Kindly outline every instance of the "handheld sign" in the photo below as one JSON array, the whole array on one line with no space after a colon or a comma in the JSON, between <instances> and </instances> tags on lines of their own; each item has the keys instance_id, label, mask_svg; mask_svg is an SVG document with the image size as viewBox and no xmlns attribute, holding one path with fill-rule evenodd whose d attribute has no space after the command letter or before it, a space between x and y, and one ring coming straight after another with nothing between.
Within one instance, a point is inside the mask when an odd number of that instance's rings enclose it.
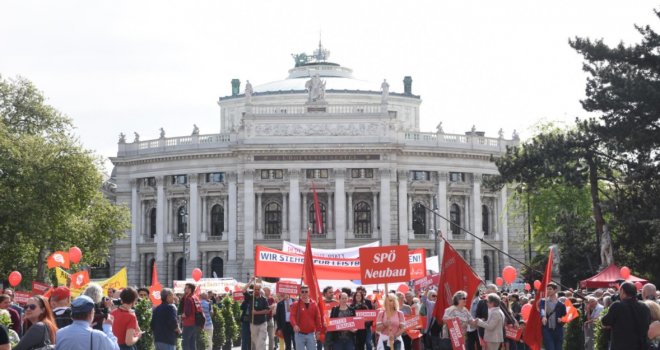
<instances>
[{"instance_id":1,"label":"handheld sign","mask_svg":"<svg viewBox=\"0 0 660 350\"><path fill-rule=\"evenodd\" d=\"M293 297L297 297L300 293L300 285L294 282L281 281L276 283L276 293L279 294L286 294Z\"/></svg>"},{"instance_id":2,"label":"handheld sign","mask_svg":"<svg viewBox=\"0 0 660 350\"><path fill-rule=\"evenodd\" d=\"M410 269L408 249L407 245L401 246L388 246L378 247L360 248L360 259L361 281L364 284L375 284L399 282L408 282L410 279Z\"/></svg>"}]
</instances>

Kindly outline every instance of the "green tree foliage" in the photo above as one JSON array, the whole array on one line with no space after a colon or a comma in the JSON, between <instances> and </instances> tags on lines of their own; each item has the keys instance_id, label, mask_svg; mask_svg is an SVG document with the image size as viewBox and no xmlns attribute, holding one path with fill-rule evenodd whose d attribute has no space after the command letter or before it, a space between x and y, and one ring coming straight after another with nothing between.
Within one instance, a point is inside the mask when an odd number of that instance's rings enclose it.
<instances>
[{"instance_id":1,"label":"green tree foliage","mask_svg":"<svg viewBox=\"0 0 660 350\"><path fill-rule=\"evenodd\" d=\"M101 194L102 179L100 159L81 146L71 133L72 128L71 121L54 108L46 104L44 96L26 79L5 80L0 75L0 249L3 253L0 257L0 271L20 270L25 284L36 278L43 281L45 274L45 260L51 251L66 250L75 245L83 250L83 263L91 265L105 263L111 242L120 237L130 226L129 213L126 208L113 205Z\"/></svg>"},{"instance_id":2,"label":"green tree foliage","mask_svg":"<svg viewBox=\"0 0 660 350\"><path fill-rule=\"evenodd\" d=\"M609 350L609 346L610 330L603 328L601 321L602 316L606 315L609 309L610 308L605 308L601 313L601 317L600 317L594 321L594 346L595 350Z\"/></svg>"},{"instance_id":3,"label":"green tree foliage","mask_svg":"<svg viewBox=\"0 0 660 350\"><path fill-rule=\"evenodd\" d=\"M236 320L234 312L235 306L239 306L237 302L232 299L228 294L222 301L223 306L222 311L225 318L225 336L227 340L231 340L234 344L237 341L240 335L240 327Z\"/></svg>"},{"instance_id":4,"label":"green tree foliage","mask_svg":"<svg viewBox=\"0 0 660 350\"><path fill-rule=\"evenodd\" d=\"M211 340L208 335L203 328L196 328L196 349L199 350L206 350L209 346Z\"/></svg>"},{"instance_id":5,"label":"green tree foliage","mask_svg":"<svg viewBox=\"0 0 660 350\"><path fill-rule=\"evenodd\" d=\"M585 319L580 311L580 316L574 319L563 327L565 332L564 338L563 349L570 350L580 350L584 349L584 340L583 323Z\"/></svg>"},{"instance_id":6,"label":"green tree foliage","mask_svg":"<svg viewBox=\"0 0 660 350\"><path fill-rule=\"evenodd\" d=\"M135 312L140 330L141 330L142 334L139 340L136 345L138 350L150 350L154 349L154 338L153 333L151 329L151 321L153 313L152 308L152 304L148 298L145 298L138 301L135 306Z\"/></svg>"},{"instance_id":7,"label":"green tree foliage","mask_svg":"<svg viewBox=\"0 0 660 350\"><path fill-rule=\"evenodd\" d=\"M224 316L224 311L215 304L213 304L213 308L212 321L214 329L213 332L213 350L220 350L225 343L226 342L225 329L226 320Z\"/></svg>"}]
</instances>

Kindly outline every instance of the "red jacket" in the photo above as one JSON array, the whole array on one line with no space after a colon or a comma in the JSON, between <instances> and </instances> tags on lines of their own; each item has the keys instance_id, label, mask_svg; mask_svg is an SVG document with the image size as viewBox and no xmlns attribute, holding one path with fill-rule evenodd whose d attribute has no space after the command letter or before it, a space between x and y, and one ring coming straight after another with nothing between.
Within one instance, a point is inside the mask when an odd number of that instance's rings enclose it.
<instances>
[{"instance_id":1,"label":"red jacket","mask_svg":"<svg viewBox=\"0 0 660 350\"><path fill-rule=\"evenodd\" d=\"M322 328L322 325L320 312L316 302L310 300L308 305L301 300L291 305L290 312L290 322L292 327L298 326L301 333L307 333L320 332Z\"/></svg>"},{"instance_id":2,"label":"red jacket","mask_svg":"<svg viewBox=\"0 0 660 350\"><path fill-rule=\"evenodd\" d=\"M188 327L195 326L195 312L199 312L198 307L199 303L198 299L193 295L187 296L189 297L184 297L183 302L182 324L184 327Z\"/></svg>"}]
</instances>

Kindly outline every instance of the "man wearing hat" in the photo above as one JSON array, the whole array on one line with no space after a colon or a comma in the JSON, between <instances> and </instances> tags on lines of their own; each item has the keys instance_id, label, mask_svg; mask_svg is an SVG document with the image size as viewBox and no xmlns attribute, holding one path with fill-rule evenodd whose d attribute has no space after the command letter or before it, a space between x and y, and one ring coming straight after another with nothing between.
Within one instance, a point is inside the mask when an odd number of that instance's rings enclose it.
<instances>
[{"instance_id":1,"label":"man wearing hat","mask_svg":"<svg viewBox=\"0 0 660 350\"><path fill-rule=\"evenodd\" d=\"M69 325L73 322L71 318L70 299L70 291L68 287L64 286L60 286L53 289L50 298L50 302L58 329L64 328Z\"/></svg>"},{"instance_id":2,"label":"man wearing hat","mask_svg":"<svg viewBox=\"0 0 660 350\"><path fill-rule=\"evenodd\" d=\"M103 325L103 331L96 330L91 328L91 323L94 318L94 302L87 295L82 295L73 300L71 304L71 316L73 320L72 324L57 331L57 341L56 350L86 350L90 349L101 350L119 350L119 346L117 340L112 331L112 316L109 314Z\"/></svg>"}]
</instances>

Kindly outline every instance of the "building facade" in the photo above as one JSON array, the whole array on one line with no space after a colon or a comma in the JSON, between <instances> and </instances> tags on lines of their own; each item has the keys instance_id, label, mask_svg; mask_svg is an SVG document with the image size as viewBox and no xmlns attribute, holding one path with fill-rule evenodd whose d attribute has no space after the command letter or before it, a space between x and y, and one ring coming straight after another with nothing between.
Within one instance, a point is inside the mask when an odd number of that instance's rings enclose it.
<instances>
[{"instance_id":1,"label":"building facade","mask_svg":"<svg viewBox=\"0 0 660 350\"><path fill-rule=\"evenodd\" d=\"M114 243L111 264L113 271L128 265L130 284L150 285L152 265L157 263L161 284L184 278L196 267L202 268L205 277L231 277L244 281L253 273L255 244L281 249L283 240L304 245L307 230L311 228L314 247L341 248L360 245L377 240L383 245L406 244L413 248L426 248L428 257L435 254L437 231L452 243L486 280L495 280L508 258L462 231L461 227L482 237L494 246L516 256L523 257L521 220L507 212L508 191L491 192L482 185L483 178L498 173L490 158L504 153L507 145L517 143L517 138L488 137L474 129L464 134L445 134L440 124L435 132L420 132L419 127L421 98L412 93L412 79L405 76L403 93L390 92L389 82L371 83L355 79L350 69L327 61L327 52L320 47L312 56L295 55L296 63L286 79L253 87L248 80L242 90L238 80L232 80L232 95L219 98L220 116L220 133L202 135L195 125L190 136L166 137L163 130L158 140L140 140L138 133L130 143L121 134L117 156L112 158L116 201L130 206L133 226L126 238ZM320 233L315 227L313 190L317 191L324 230ZM434 205L442 218L431 214Z\"/></svg>"}]
</instances>

